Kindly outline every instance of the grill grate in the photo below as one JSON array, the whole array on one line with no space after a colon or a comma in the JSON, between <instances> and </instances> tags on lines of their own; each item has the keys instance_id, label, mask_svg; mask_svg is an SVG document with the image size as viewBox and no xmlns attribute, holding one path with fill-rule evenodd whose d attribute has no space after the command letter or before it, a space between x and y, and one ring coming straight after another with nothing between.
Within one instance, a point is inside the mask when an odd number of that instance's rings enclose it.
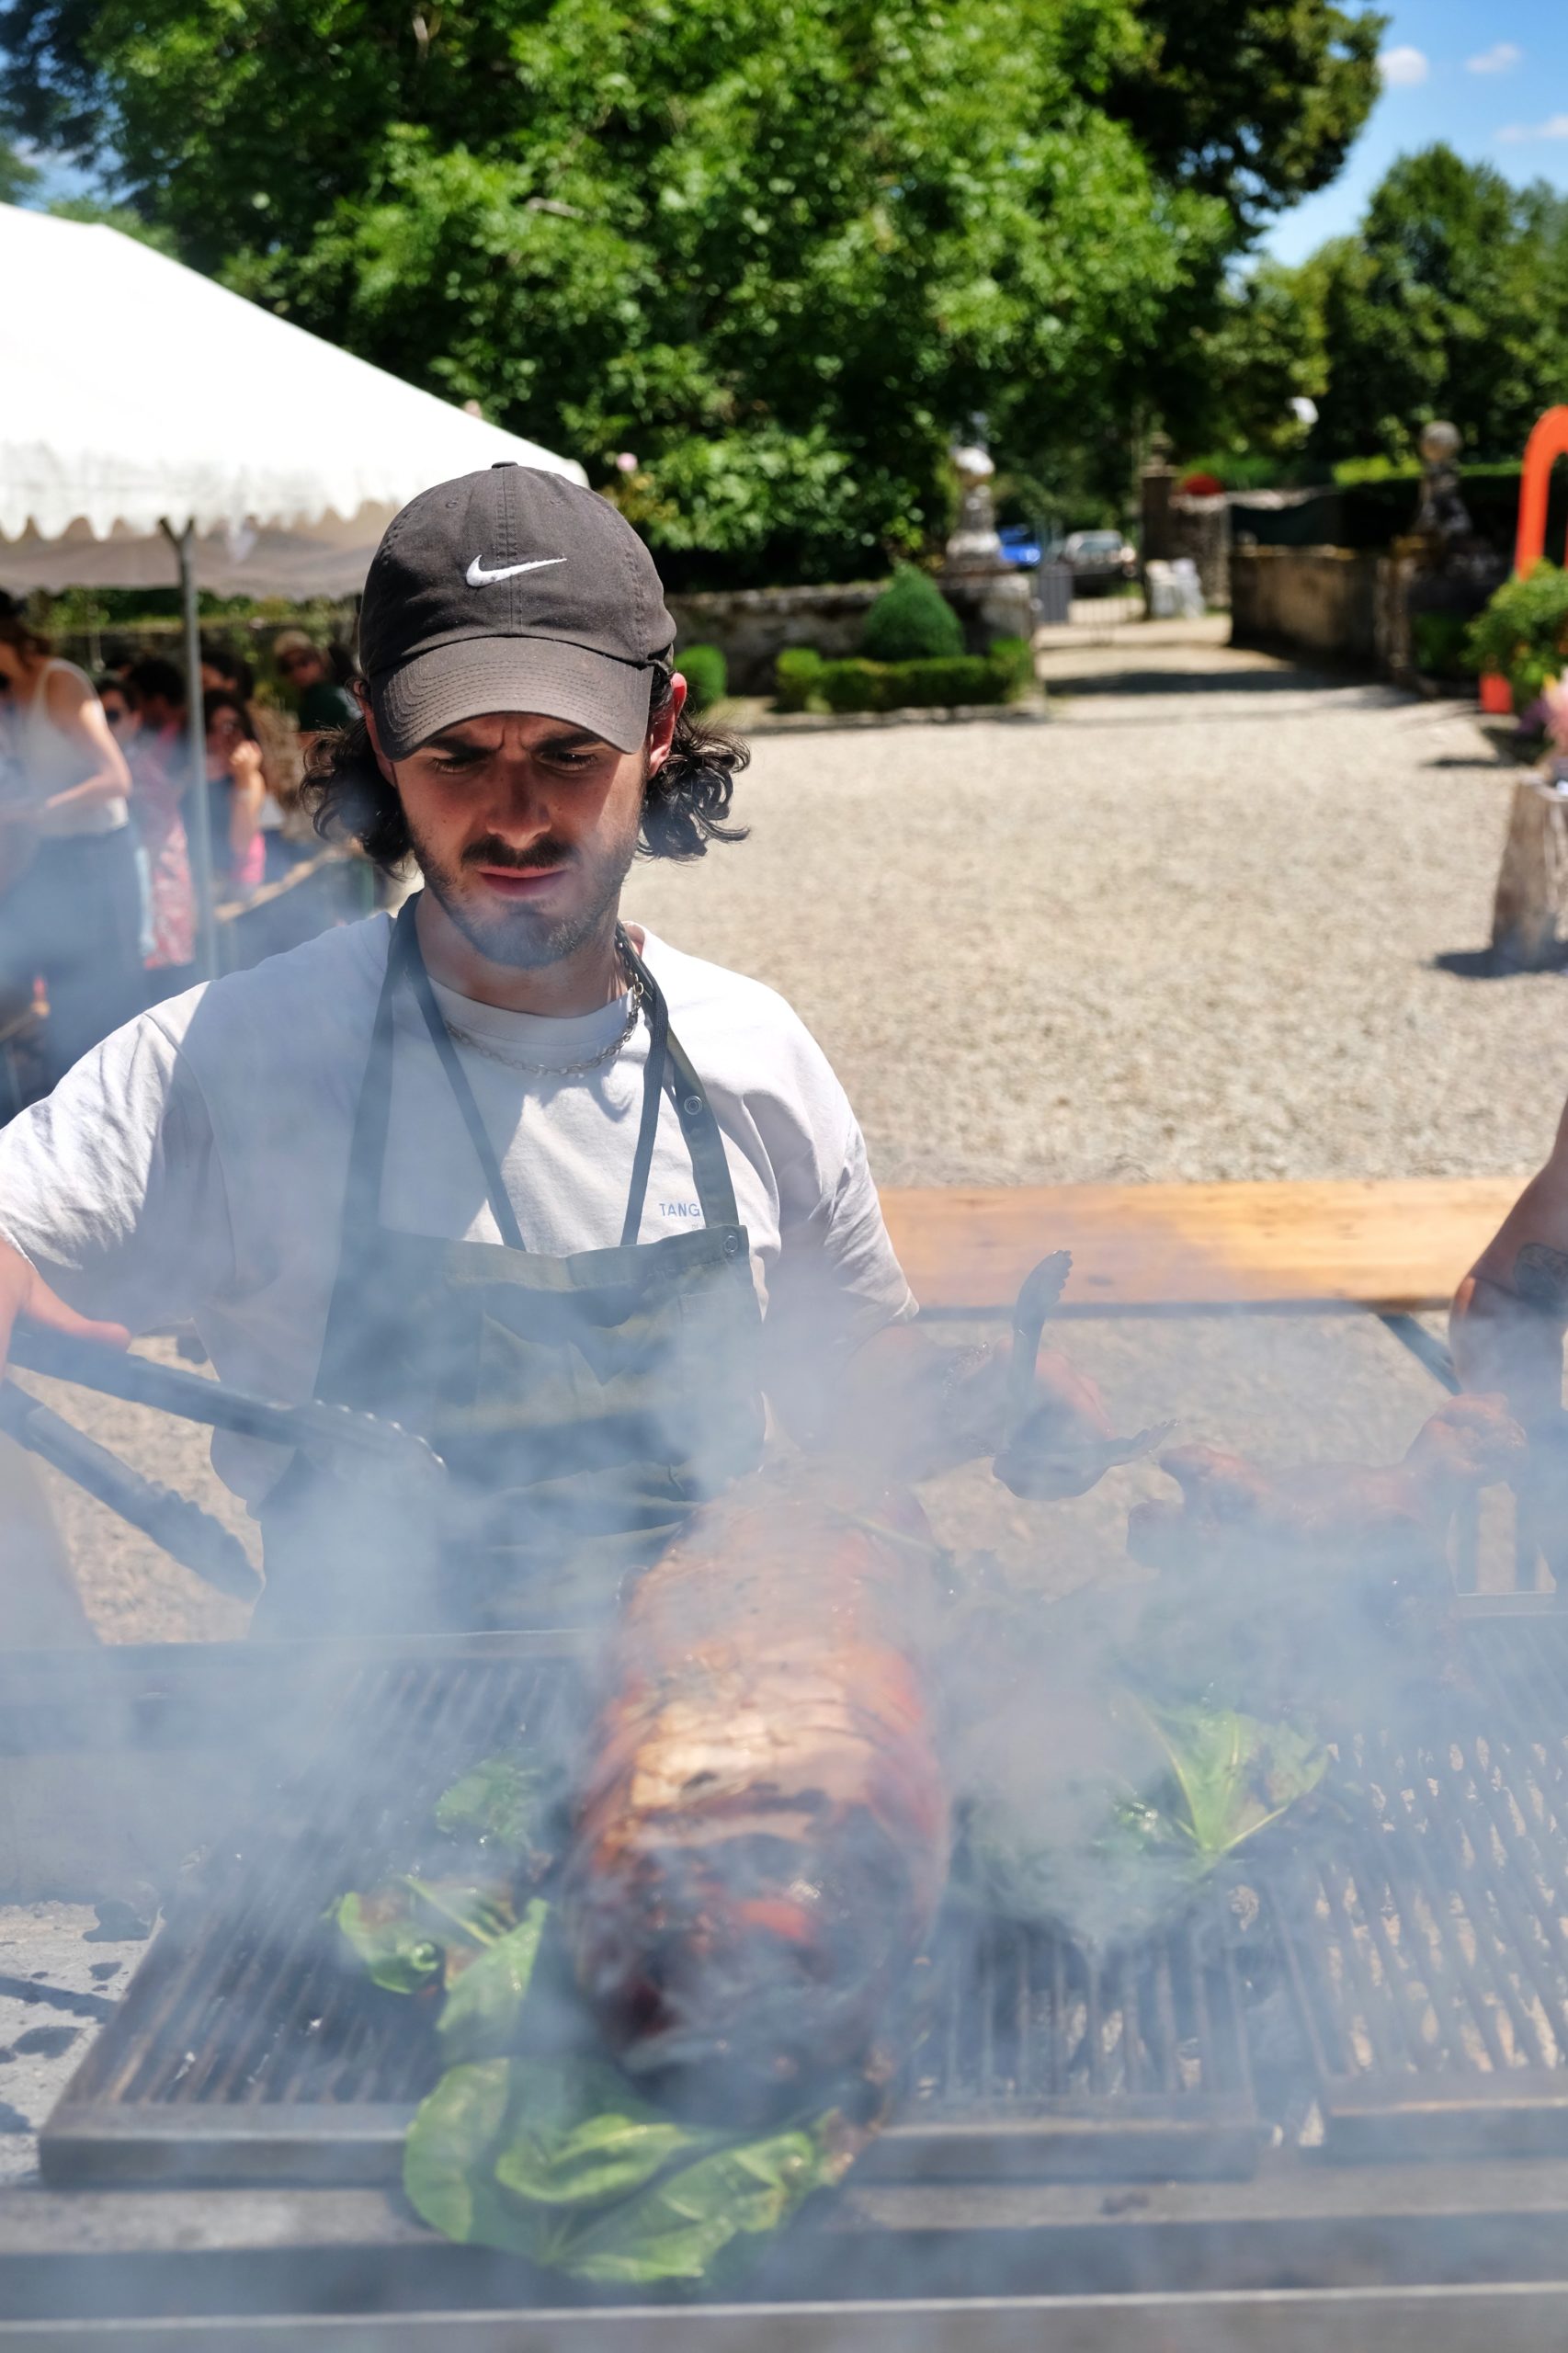
<instances>
[{"instance_id":1,"label":"grill grate","mask_svg":"<svg viewBox=\"0 0 1568 2353\"><path fill-rule=\"evenodd\" d=\"M1467 1644L1473 1688L1440 1695L1419 1733L1366 1735L1344 1745L1318 1830L1270 1872L1269 1899L1317 2075L1325 2146L1333 2155L1389 2157L1475 2153L1526 2154L1568 2148L1568 1628L1536 1616L1472 1622Z\"/></svg>"},{"instance_id":2,"label":"grill grate","mask_svg":"<svg viewBox=\"0 0 1568 2353\"><path fill-rule=\"evenodd\" d=\"M1255 2163L1261 2137L1248 2044L1281 2120L1316 2094L1326 2150L1336 2157L1568 2152L1568 1620L1517 1608L1467 1623L1465 1684L1430 1696L1419 1730L1370 1732L1345 1744L1311 1820L1256 1850L1244 1875L1263 1909L1241 1940L1223 1890L1210 1887L1187 1915L1129 1951L1096 1959L1059 1938L950 1912L930 1959L895 2120L863 2161L868 2177L939 2181L1242 2173ZM435 2075L430 2006L379 1995L341 1961L323 1907L342 1890L417 1864L433 1798L474 1759L522 1732L563 1745L576 1720L583 1684L570 1659L504 1653L360 1663L307 1765L259 1808L250 1833L201 1868L45 2131L42 2163L51 2179L360 2180L395 2178L409 2113Z\"/></svg>"},{"instance_id":3,"label":"grill grate","mask_svg":"<svg viewBox=\"0 0 1568 2353\"><path fill-rule=\"evenodd\" d=\"M504 1658L450 1662L388 1661L354 1670L313 1758L257 1807L247 1832L205 1863L172 1911L109 2028L97 2040L42 2135L42 2166L48 2178L212 2177L250 2142L261 2173L288 2167L300 2143L343 2119L348 2155L324 2176L360 2180L373 2174L432 2077L430 2029L424 2005L376 1995L344 1961L324 1910L338 1893L417 1865L435 1799L471 1763L526 1731L548 1745L567 1740L580 1683L567 1662ZM306 2147L305 2171L323 2170Z\"/></svg>"},{"instance_id":4,"label":"grill grate","mask_svg":"<svg viewBox=\"0 0 1568 2353\"><path fill-rule=\"evenodd\" d=\"M314 1759L257 1816L252 1832L205 1865L141 1968L122 2007L94 2046L42 2134L42 2168L51 2181L281 2179L351 2182L396 2178L408 2117L437 2072L428 2006L379 1994L342 1963L322 1910L345 1887L411 1867L435 1797L470 1764L526 1727L547 1742L568 1739L582 1684L563 1661L472 1660L361 1665ZM1217 1906L1130 1957L1100 1964L1046 1934L948 1924L926 1978L934 1989L898 2123L875 2144L866 2169L890 2178L967 2178L1110 2171L1123 2177L1246 2172L1258 2150L1238 1996Z\"/></svg>"},{"instance_id":5,"label":"grill grate","mask_svg":"<svg viewBox=\"0 0 1568 2353\"><path fill-rule=\"evenodd\" d=\"M1057 1935L1002 1924L976 1927L971 1915L951 1915L933 1958L937 1993L930 2029L919 2046L895 2125L870 2152L864 2171L897 2178L1110 2174L1121 2177L1247 2172L1256 2161L1259 2140L1234 1955L1234 1932L1221 1898L1216 1895L1160 1933L1124 1952L1096 1957Z\"/></svg>"}]
</instances>

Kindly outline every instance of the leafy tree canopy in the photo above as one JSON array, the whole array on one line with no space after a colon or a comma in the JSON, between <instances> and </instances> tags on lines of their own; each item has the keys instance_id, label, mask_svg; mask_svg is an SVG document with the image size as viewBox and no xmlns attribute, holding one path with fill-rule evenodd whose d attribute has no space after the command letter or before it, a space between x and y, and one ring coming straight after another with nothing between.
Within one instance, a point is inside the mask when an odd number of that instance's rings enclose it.
<instances>
[{"instance_id":1,"label":"leafy tree canopy","mask_svg":"<svg viewBox=\"0 0 1568 2353\"><path fill-rule=\"evenodd\" d=\"M1568 200L1542 183L1517 189L1488 165L1466 163L1443 144L1399 159L1372 195L1360 225L1291 269L1266 263L1227 291L1207 340L1196 339L1168 412L1182 448L1305 457L1310 465L1352 460L1414 461L1415 438L1426 421L1448 417L1462 431L1470 461L1517 460L1535 417L1568 386ZM1310 438L1291 432L1289 400L1305 392L1320 411Z\"/></svg>"},{"instance_id":2,"label":"leafy tree canopy","mask_svg":"<svg viewBox=\"0 0 1568 2353\"><path fill-rule=\"evenodd\" d=\"M1388 19L1373 11L1321 5L1313 0L1144 0L1138 12L1148 38L1131 61L1118 65L1106 103L1133 131L1152 165L1160 175L1224 200L1240 226L1251 232L1279 208L1328 184L1336 176L1379 92L1377 53Z\"/></svg>"},{"instance_id":3,"label":"leafy tree canopy","mask_svg":"<svg viewBox=\"0 0 1568 2353\"><path fill-rule=\"evenodd\" d=\"M1468 164L1439 144L1397 162L1375 192L1358 233L1324 247L1300 272L1300 300L1332 358L1313 447L1334 456L1409 456L1413 432L1432 417L1447 416L1460 428L1471 459L1516 459L1538 414L1568 382L1568 201L1541 183L1518 190L1489 165Z\"/></svg>"},{"instance_id":4,"label":"leafy tree canopy","mask_svg":"<svg viewBox=\"0 0 1568 2353\"><path fill-rule=\"evenodd\" d=\"M678 570L722 556L733 576L844 573L943 529L950 434L982 411L1001 453L1099 440L1126 470L1134 390L1218 301L1226 260L1267 210L1332 174L1373 95L1377 18L1313 1L1127 0L644 0L633 10L594 0L10 0L0 7L0 41L16 58L0 106L24 136L98 162L106 193L173 238L183 258L381 365L583 459Z\"/></svg>"}]
</instances>

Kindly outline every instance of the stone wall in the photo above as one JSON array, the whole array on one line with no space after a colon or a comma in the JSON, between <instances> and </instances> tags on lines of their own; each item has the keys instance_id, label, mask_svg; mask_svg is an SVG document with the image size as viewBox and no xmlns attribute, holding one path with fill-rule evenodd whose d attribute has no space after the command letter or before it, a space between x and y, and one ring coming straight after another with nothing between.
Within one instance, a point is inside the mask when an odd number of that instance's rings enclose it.
<instances>
[{"instance_id":1,"label":"stone wall","mask_svg":"<svg viewBox=\"0 0 1568 2353\"><path fill-rule=\"evenodd\" d=\"M774 667L778 653L789 647L812 647L832 660L858 654L865 615L886 582L770 588L669 596L666 601L677 626L677 658L679 646L699 642L717 645L726 659L730 692L745 695L771 693L775 683Z\"/></svg>"},{"instance_id":2,"label":"stone wall","mask_svg":"<svg viewBox=\"0 0 1568 2353\"><path fill-rule=\"evenodd\" d=\"M1380 658L1379 597L1380 559L1377 554L1327 547L1306 549L1236 546L1229 556L1233 644L1282 649L1371 667Z\"/></svg>"}]
</instances>

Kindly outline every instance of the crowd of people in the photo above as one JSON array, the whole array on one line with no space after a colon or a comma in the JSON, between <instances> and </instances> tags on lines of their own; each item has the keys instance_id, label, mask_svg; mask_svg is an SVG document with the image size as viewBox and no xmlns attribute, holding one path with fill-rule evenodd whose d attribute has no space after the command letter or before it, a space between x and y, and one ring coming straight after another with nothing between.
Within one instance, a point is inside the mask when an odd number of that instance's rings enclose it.
<instances>
[{"instance_id":1,"label":"crowd of people","mask_svg":"<svg viewBox=\"0 0 1568 2353\"><path fill-rule=\"evenodd\" d=\"M97 678L61 656L17 602L0 594L0 1033L42 997L48 1007L40 1051L46 1086L121 1022L197 978L198 901L196 789L189 746L189 686L180 666L161 654L112 648ZM278 635L270 652L285 701L259 699L250 661L222 641L203 641L197 689L204 737L210 894L217 904L247 898L320 847L299 799L304 760L313 737L355 717L347 664L296 629Z\"/></svg>"}]
</instances>

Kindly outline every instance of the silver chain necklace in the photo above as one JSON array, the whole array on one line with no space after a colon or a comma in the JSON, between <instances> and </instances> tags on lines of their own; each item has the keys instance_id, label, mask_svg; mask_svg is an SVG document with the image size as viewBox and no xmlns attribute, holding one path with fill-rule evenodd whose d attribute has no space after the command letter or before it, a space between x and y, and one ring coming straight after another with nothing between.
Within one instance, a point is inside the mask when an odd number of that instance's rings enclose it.
<instances>
[{"instance_id":1,"label":"silver chain necklace","mask_svg":"<svg viewBox=\"0 0 1568 2353\"><path fill-rule=\"evenodd\" d=\"M542 1077L559 1079L591 1074L618 1059L631 1040L642 1010L644 993L642 982L633 972L619 939L616 961L627 983L628 1007L625 1023L619 1034L594 1055L583 1061L563 1065L537 1063L503 1049L487 1039L458 1025L443 1011L443 1019L449 1035L459 1043L511 1070Z\"/></svg>"}]
</instances>

